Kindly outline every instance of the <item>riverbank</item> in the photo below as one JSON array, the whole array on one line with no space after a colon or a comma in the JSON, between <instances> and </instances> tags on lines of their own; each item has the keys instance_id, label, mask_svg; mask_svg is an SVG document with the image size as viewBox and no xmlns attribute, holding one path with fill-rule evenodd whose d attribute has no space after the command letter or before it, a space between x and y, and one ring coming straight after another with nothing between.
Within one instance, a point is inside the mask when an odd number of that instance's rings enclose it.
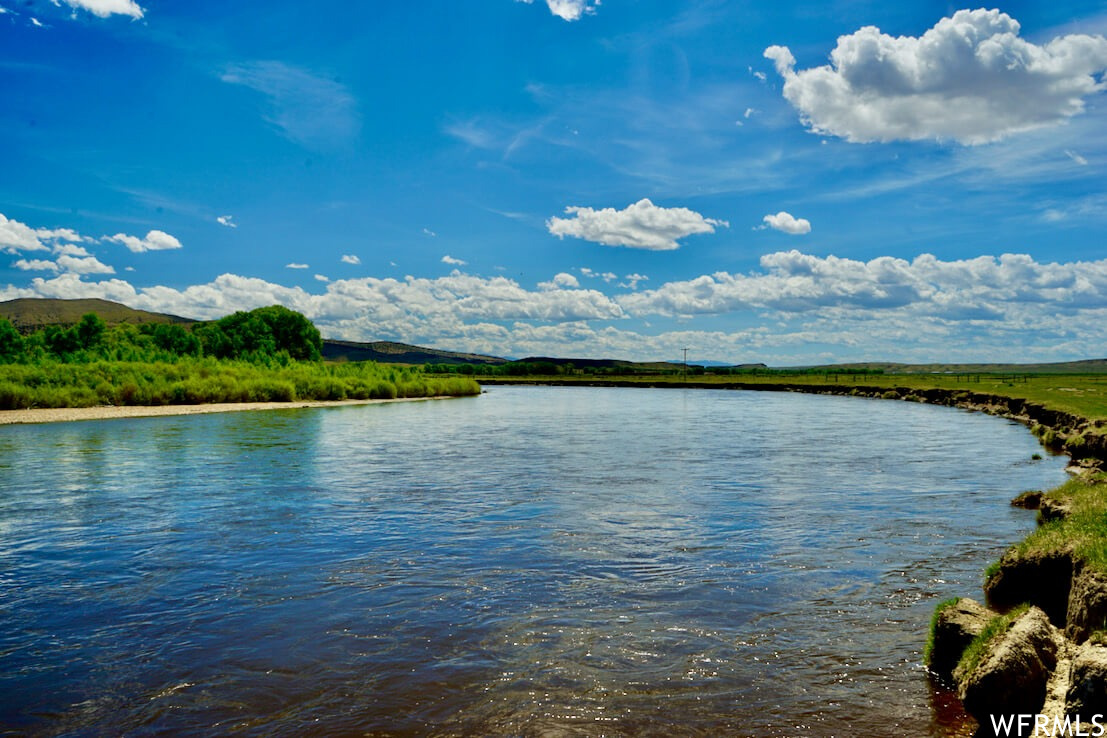
<instances>
[{"instance_id":1,"label":"riverbank","mask_svg":"<svg viewBox=\"0 0 1107 738\"><path fill-rule=\"evenodd\" d=\"M215 413L308 408L335 407L432 400L453 399L452 395L426 397L353 400L219 403L187 405L131 406L102 406L71 408L42 408L11 410L0 410L0 425L49 423L148 417L174 416Z\"/></svg>"}]
</instances>

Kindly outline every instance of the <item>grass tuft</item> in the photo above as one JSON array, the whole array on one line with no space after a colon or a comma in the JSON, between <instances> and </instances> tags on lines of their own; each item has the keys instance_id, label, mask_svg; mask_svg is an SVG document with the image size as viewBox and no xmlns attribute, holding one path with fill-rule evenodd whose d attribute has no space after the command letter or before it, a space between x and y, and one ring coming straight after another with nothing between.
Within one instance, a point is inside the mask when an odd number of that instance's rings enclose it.
<instances>
[{"instance_id":1,"label":"grass tuft","mask_svg":"<svg viewBox=\"0 0 1107 738\"><path fill-rule=\"evenodd\" d=\"M931 617L928 631L928 635L923 652L923 661L926 666L930 667L934 644L935 634L939 619L944 610L956 605L960 602L961 598L956 597L944 600L937 605Z\"/></svg>"},{"instance_id":2,"label":"grass tuft","mask_svg":"<svg viewBox=\"0 0 1107 738\"><path fill-rule=\"evenodd\" d=\"M992 640L1006 633L1015 620L1029 609L1029 605L1023 604L1006 613L995 617L987 624L981 633L967 647L955 670L966 676L971 675L977 667L988 646Z\"/></svg>"}]
</instances>

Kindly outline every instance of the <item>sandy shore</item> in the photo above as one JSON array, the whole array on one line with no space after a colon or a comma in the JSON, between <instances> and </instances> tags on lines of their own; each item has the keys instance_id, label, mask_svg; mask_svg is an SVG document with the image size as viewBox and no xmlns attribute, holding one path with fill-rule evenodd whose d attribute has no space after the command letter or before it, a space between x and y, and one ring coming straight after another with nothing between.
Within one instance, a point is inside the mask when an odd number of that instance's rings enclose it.
<instances>
[{"instance_id":1,"label":"sandy shore","mask_svg":"<svg viewBox=\"0 0 1107 738\"><path fill-rule=\"evenodd\" d=\"M44 423L163 416L169 416L262 410L332 407L444 399L451 399L446 397L428 397L424 398L409 398L364 400L272 402L150 406L103 406L79 408L47 408L0 411L0 425L11 424Z\"/></svg>"}]
</instances>

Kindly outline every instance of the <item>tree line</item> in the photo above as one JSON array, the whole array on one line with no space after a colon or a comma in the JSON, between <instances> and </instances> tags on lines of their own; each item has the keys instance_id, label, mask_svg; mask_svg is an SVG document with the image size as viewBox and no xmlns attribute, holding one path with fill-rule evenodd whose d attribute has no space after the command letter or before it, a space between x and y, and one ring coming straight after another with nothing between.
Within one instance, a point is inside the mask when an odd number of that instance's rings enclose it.
<instances>
[{"instance_id":1,"label":"tree line","mask_svg":"<svg viewBox=\"0 0 1107 738\"><path fill-rule=\"evenodd\" d=\"M480 386L469 377L428 377L420 366L379 365L374 362L327 363L321 360L322 339L318 330L304 315L278 305L233 314L212 322L191 324L124 324L109 326L96 314L86 314L73 326L49 326L23 335L7 319L0 319L0 409L118 405L150 405L317 400L360 400L479 394Z\"/></svg>"},{"instance_id":2,"label":"tree line","mask_svg":"<svg viewBox=\"0 0 1107 738\"><path fill-rule=\"evenodd\" d=\"M188 325L157 323L107 325L98 315L87 313L73 326L50 326L22 335L9 320L0 317L0 362L32 364L48 361L67 363L86 363L94 361L160 362L203 357L240 360L256 363L287 363L291 361L317 361L321 359L322 337L317 329L304 315L277 305L229 315L219 320Z\"/></svg>"}]
</instances>

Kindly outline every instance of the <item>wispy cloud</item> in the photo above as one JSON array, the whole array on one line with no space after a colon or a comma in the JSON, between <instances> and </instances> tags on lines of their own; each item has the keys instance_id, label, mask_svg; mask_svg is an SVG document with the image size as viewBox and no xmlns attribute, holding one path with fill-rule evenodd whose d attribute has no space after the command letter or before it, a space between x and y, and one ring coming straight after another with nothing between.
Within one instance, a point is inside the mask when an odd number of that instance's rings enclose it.
<instances>
[{"instance_id":1,"label":"wispy cloud","mask_svg":"<svg viewBox=\"0 0 1107 738\"><path fill-rule=\"evenodd\" d=\"M447 254L442 257L440 261L445 264L459 266L463 266L467 264L467 262L463 260L453 257Z\"/></svg>"},{"instance_id":2,"label":"wispy cloud","mask_svg":"<svg viewBox=\"0 0 1107 738\"><path fill-rule=\"evenodd\" d=\"M222 225L229 228L238 228L237 224L233 222L233 216L229 215L223 215L216 218L217 222Z\"/></svg>"},{"instance_id":3,"label":"wispy cloud","mask_svg":"<svg viewBox=\"0 0 1107 738\"><path fill-rule=\"evenodd\" d=\"M1081 166L1088 166L1088 160L1081 155L1070 150L1065 150L1064 152L1067 157L1069 157L1072 161Z\"/></svg>"},{"instance_id":4,"label":"wispy cloud","mask_svg":"<svg viewBox=\"0 0 1107 738\"><path fill-rule=\"evenodd\" d=\"M226 68L220 76L222 81L251 88L267 97L269 107L263 117L289 139L309 149L320 151L331 151L350 145L359 134L361 125L354 97L345 86L337 82L279 61L256 61L232 65Z\"/></svg>"}]
</instances>

